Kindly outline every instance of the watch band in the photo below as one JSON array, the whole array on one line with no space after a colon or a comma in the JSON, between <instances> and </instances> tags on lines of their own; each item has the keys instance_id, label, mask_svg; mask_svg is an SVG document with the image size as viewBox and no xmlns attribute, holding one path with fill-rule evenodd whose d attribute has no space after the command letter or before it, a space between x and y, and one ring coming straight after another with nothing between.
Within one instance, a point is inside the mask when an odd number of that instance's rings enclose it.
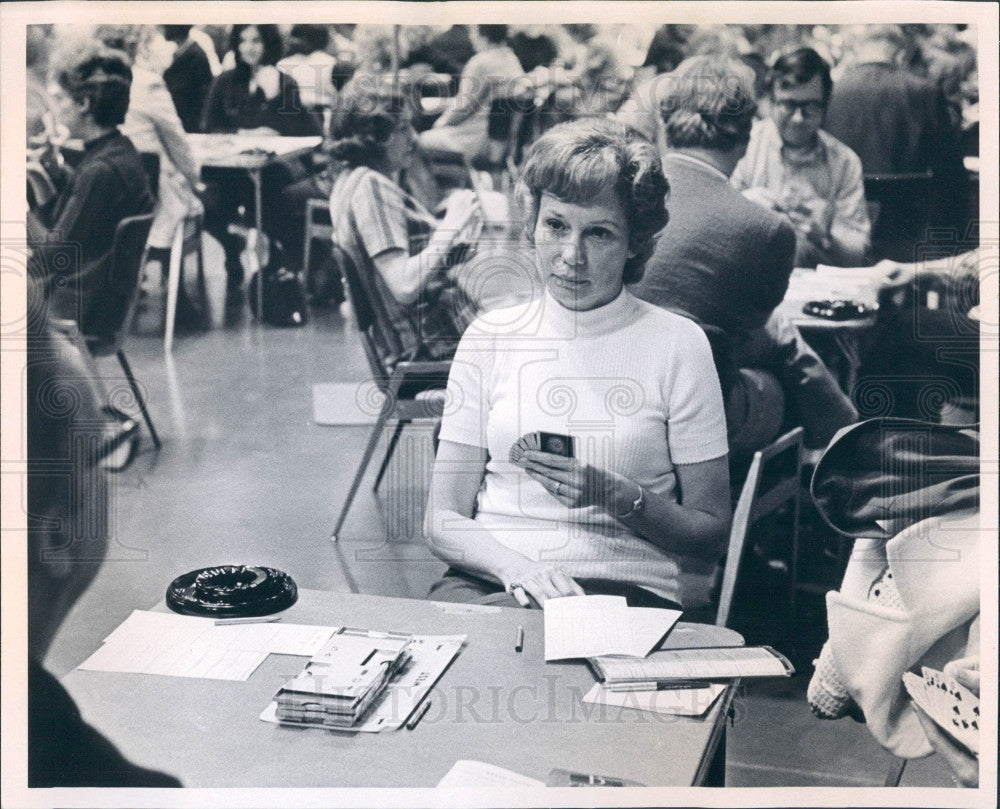
<instances>
[{"instance_id":1,"label":"watch band","mask_svg":"<svg viewBox=\"0 0 1000 809\"><path fill-rule=\"evenodd\" d=\"M632 503L631 507L625 514L615 514L616 518L620 520L631 518L642 512L645 504L645 497L643 487L637 484L639 491L638 495Z\"/></svg>"}]
</instances>

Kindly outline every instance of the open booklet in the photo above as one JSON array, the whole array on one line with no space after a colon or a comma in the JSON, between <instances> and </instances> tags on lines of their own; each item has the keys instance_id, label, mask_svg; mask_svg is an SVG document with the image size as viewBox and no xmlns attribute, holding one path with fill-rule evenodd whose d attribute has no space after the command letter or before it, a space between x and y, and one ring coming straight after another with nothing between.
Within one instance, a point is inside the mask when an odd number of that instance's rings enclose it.
<instances>
[{"instance_id":1,"label":"open booklet","mask_svg":"<svg viewBox=\"0 0 1000 809\"><path fill-rule=\"evenodd\" d=\"M598 678L609 688L641 689L647 687L652 690L659 684L679 685L706 680L727 679L738 677L762 677L791 676L795 671L789 660L770 646L755 647L727 647L663 650L655 652L644 658L633 658L606 656L589 658L589 662Z\"/></svg>"},{"instance_id":2,"label":"open booklet","mask_svg":"<svg viewBox=\"0 0 1000 809\"><path fill-rule=\"evenodd\" d=\"M544 640L546 661L574 658L586 658L604 655L626 655L640 657L648 654L674 625L681 616L680 610L629 607L625 598L617 596L574 596L546 600L544 610Z\"/></svg>"}]
</instances>

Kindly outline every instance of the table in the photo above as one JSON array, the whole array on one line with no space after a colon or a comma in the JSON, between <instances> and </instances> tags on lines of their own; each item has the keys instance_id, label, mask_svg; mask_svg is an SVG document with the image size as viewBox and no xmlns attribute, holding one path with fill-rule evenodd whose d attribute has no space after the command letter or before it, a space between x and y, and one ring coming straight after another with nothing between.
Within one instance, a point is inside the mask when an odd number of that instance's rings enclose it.
<instances>
[{"instance_id":1,"label":"table","mask_svg":"<svg viewBox=\"0 0 1000 809\"><path fill-rule=\"evenodd\" d=\"M255 227L258 232L263 232L262 219L262 175L265 168L278 160L301 156L313 150L322 140L320 136L297 137L227 134L201 134L194 133L186 135L195 158L203 168L245 171L250 178L254 191ZM176 286L179 282L179 274L172 265L169 279L168 301L176 301ZM257 322L263 322L263 283L257 286ZM173 320L168 303L168 332L172 335ZM180 258L174 256L172 251L172 263ZM167 342L168 350L172 339L168 337Z\"/></svg>"},{"instance_id":2,"label":"table","mask_svg":"<svg viewBox=\"0 0 1000 809\"><path fill-rule=\"evenodd\" d=\"M595 679L583 661L543 662L543 612L506 608L489 612L457 613L464 605L353 594L300 590L298 602L284 614L286 622L348 626L429 634L467 634L467 643L430 693L431 707L415 729L356 734L279 726L257 719L281 683L301 670L306 658L271 655L245 683L74 670L62 680L87 720L109 736L133 761L177 775L187 787L434 787L458 759L480 760L544 781L552 768L632 779L648 786L723 784L725 753L725 721L739 680L735 680L703 718L678 717L581 703ZM742 645L742 637L729 629L680 623L671 631L666 646ZM523 654L512 649L518 624L526 630Z\"/></svg>"},{"instance_id":3,"label":"table","mask_svg":"<svg viewBox=\"0 0 1000 809\"><path fill-rule=\"evenodd\" d=\"M786 315L799 329L807 339L809 335L830 336L838 354L831 363L844 391L850 396L856 383L861 361L861 343L874 327L877 316L875 312L861 318L837 321L817 317L803 313L803 307L808 301L845 299L856 301L876 307L880 290L891 282L890 272L880 267L842 268L822 266L815 270L798 268L793 270L785 297L776 310Z\"/></svg>"}]
</instances>

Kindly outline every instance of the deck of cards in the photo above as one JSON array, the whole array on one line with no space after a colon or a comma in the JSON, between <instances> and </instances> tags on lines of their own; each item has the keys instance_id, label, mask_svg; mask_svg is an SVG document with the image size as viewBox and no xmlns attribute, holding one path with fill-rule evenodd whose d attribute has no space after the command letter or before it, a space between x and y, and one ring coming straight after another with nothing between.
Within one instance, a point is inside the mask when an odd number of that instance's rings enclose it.
<instances>
[{"instance_id":1,"label":"deck of cards","mask_svg":"<svg viewBox=\"0 0 1000 809\"><path fill-rule=\"evenodd\" d=\"M509 454L509 460L516 464L522 462L524 451L541 451L565 457L575 457L575 444L573 436L542 431L536 431L525 434L512 445Z\"/></svg>"},{"instance_id":2,"label":"deck of cards","mask_svg":"<svg viewBox=\"0 0 1000 809\"><path fill-rule=\"evenodd\" d=\"M936 670L922 667L922 678L910 672L903 673L904 685L914 702L938 725L957 741L978 756L979 750L979 731L980 701L977 696L953 679Z\"/></svg>"}]
</instances>

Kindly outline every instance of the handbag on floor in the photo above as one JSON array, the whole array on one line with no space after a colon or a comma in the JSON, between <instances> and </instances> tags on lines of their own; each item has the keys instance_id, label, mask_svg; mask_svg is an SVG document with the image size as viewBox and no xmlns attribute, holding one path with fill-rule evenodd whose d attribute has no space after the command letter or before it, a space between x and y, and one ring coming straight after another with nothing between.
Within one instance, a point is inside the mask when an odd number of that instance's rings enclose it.
<instances>
[{"instance_id":1,"label":"handbag on floor","mask_svg":"<svg viewBox=\"0 0 1000 809\"><path fill-rule=\"evenodd\" d=\"M248 303L252 313L257 316L258 294L262 304L261 315L263 322L280 327L290 327L306 325L307 317L305 294L297 274L284 267L284 254L280 242L272 241L266 234L253 228L246 228L246 246L240 257L244 270L251 275L248 291ZM258 291L262 278L264 288Z\"/></svg>"}]
</instances>

